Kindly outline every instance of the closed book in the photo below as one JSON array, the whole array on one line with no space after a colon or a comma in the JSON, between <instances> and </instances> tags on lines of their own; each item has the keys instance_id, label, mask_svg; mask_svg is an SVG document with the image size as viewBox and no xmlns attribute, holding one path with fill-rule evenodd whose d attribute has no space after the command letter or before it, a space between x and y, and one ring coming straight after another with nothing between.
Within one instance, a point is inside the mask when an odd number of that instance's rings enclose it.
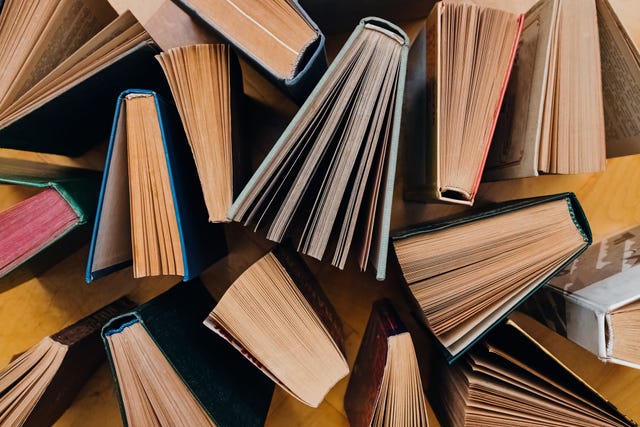
<instances>
[{"instance_id":1,"label":"closed book","mask_svg":"<svg viewBox=\"0 0 640 427\"><path fill-rule=\"evenodd\" d=\"M640 290L637 285L640 278L640 227L636 227L599 242L592 246L554 278L539 292L522 306L522 311L534 317L561 335L573 341L590 351L603 361L616 363L640 369L640 353L636 347L640 305Z\"/></svg>"},{"instance_id":2,"label":"closed book","mask_svg":"<svg viewBox=\"0 0 640 427\"><path fill-rule=\"evenodd\" d=\"M492 328L566 266L591 244L591 233L587 220L577 199L571 192L553 195L505 202L487 206L474 212L448 219L416 225L393 234L392 241L402 273L420 317L437 338L450 362L459 357Z\"/></svg>"},{"instance_id":3,"label":"closed book","mask_svg":"<svg viewBox=\"0 0 640 427\"><path fill-rule=\"evenodd\" d=\"M344 399L344 405L350 424L355 427L384 426L393 425L418 426L428 426L427 407L416 356L411 336L388 299L381 299L373 303L372 309Z\"/></svg>"},{"instance_id":4,"label":"closed book","mask_svg":"<svg viewBox=\"0 0 640 427\"><path fill-rule=\"evenodd\" d=\"M228 214L231 219L267 232L267 238L278 242L288 236L301 252L318 259L332 256L331 264L343 269L351 253L362 270L372 265L379 281L385 279L389 229L403 101L409 39L400 28L382 19L372 17L361 20L326 73L234 202Z\"/></svg>"},{"instance_id":5,"label":"closed book","mask_svg":"<svg viewBox=\"0 0 640 427\"><path fill-rule=\"evenodd\" d=\"M264 2L253 0L237 0L233 1L221 0L208 1L198 0L172 0L188 13L203 23L219 36L235 47L238 53L265 76L279 87L295 101L299 103L303 102L326 70L325 37L297 1L286 1Z\"/></svg>"},{"instance_id":6,"label":"closed book","mask_svg":"<svg viewBox=\"0 0 640 427\"><path fill-rule=\"evenodd\" d=\"M42 272L59 261L65 256L78 249L90 239L90 226L95 214L101 178L100 172L14 159L0 158L0 184L20 186L19 192L25 196L23 200L4 209L0 214L0 278L9 275L25 279Z\"/></svg>"},{"instance_id":7,"label":"closed book","mask_svg":"<svg viewBox=\"0 0 640 427\"><path fill-rule=\"evenodd\" d=\"M71 56L39 81L34 83L32 88L5 109L0 108L0 147L75 156L108 139L111 123L110 117L114 101L120 92L131 87L141 87L169 93L162 71L154 56L160 51L154 42L130 13L126 13L115 19L94 37L78 48L79 57ZM105 47L96 47L95 39L99 36ZM114 48L113 41L117 39L119 43Z\"/></svg>"},{"instance_id":8,"label":"closed book","mask_svg":"<svg viewBox=\"0 0 640 427\"><path fill-rule=\"evenodd\" d=\"M163 425L263 426L273 393L273 384L222 339L207 329L201 322L216 303L199 280L181 283L132 311L111 320L101 331L116 385L124 425L137 425L154 422ZM148 408L150 412L141 412L141 408Z\"/></svg>"},{"instance_id":9,"label":"closed book","mask_svg":"<svg viewBox=\"0 0 640 427\"><path fill-rule=\"evenodd\" d=\"M126 298L122 298L55 334L45 338L30 349L19 355L4 369L0 371L0 425L39 426L51 426L71 404L85 383L105 359L100 338L100 329L111 318L131 309L135 305Z\"/></svg>"},{"instance_id":10,"label":"closed book","mask_svg":"<svg viewBox=\"0 0 640 427\"><path fill-rule=\"evenodd\" d=\"M221 225L209 223L207 213L193 160L176 108L153 91L132 89L122 93L118 98L94 227L86 273L87 283L133 263L135 277L158 275L178 275L188 280L196 276L212 263L226 254L226 245Z\"/></svg>"},{"instance_id":11,"label":"closed book","mask_svg":"<svg viewBox=\"0 0 640 427\"><path fill-rule=\"evenodd\" d=\"M451 366L438 359L432 371L435 375L428 390L429 396L439 421L444 426L474 425L509 426L549 425L590 427L595 426L636 426L635 422L623 414L591 385L573 371L571 366L564 363L533 334L530 326L533 319L516 312L511 315L507 321L497 327L462 358Z\"/></svg>"}]
</instances>

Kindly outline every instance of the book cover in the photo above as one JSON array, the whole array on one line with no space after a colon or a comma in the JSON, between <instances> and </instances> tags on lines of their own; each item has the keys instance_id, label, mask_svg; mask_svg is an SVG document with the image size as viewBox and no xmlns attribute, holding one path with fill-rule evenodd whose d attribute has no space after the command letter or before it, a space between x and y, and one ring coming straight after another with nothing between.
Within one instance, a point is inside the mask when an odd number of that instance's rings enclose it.
<instances>
[{"instance_id":1,"label":"book cover","mask_svg":"<svg viewBox=\"0 0 640 427\"><path fill-rule=\"evenodd\" d=\"M416 305L417 314L432 332L437 330L435 325L444 322L446 327L436 334L449 363L454 362L494 327L578 256L592 243L592 237L588 222L578 201L573 192L511 201L486 206L472 213L467 213L447 219L415 225L394 233L391 239L406 282L413 296L412 300ZM437 239L461 226L483 224L482 220L518 218L510 215L529 209L541 209L546 205L550 207L559 200L565 202L557 205L563 219L558 220L576 242L551 264L533 269L528 256L518 262L526 264L516 273L495 282L498 287L510 285L509 290L496 289L489 295L484 286L479 289L474 288L484 281L472 275L490 260L497 262L503 256L526 251L531 243L520 246L519 240L512 242L519 248L513 248L501 255L500 248L508 243L501 239L495 249L491 247L480 249L481 260L473 262L473 255L454 255L440 266L420 264L427 255L420 252L407 252L408 248L419 239L432 237ZM465 283L472 287L449 292L442 291L438 301L426 301L424 295L425 290L438 289L439 283L453 283L459 271L466 275ZM463 298L463 307L474 308L481 300L474 301L474 295L483 295L483 309L456 312L456 322L447 318L436 303L453 306L457 298ZM485 243L486 235L481 243L472 235L465 235L462 252L471 250L472 245ZM545 242L553 248L557 246L549 237L541 234L549 230L530 231L541 236L537 241ZM507 227L507 223L499 225L504 233L509 233L511 228L520 229L525 225L516 221ZM421 270L435 268L444 272L423 278ZM508 266L515 265L516 260L510 260ZM521 279L515 280L516 274L523 274ZM434 321L427 320L427 312ZM465 256L471 257L472 261L466 261ZM457 266L448 268L449 264ZM491 250L490 255L485 252ZM449 247L454 247L452 242Z\"/></svg>"},{"instance_id":2,"label":"book cover","mask_svg":"<svg viewBox=\"0 0 640 427\"><path fill-rule=\"evenodd\" d=\"M193 159L175 106L166 102L159 95L152 91L137 89L128 89L118 97L94 226L86 272L87 282L132 264L131 216L129 202L129 177L127 159L127 141L125 123L124 99L130 95L140 95L153 97L160 128L171 193L165 196L172 198L180 240L180 245L184 271L184 280L188 280L196 276L212 263L226 254L226 245L222 225L209 223L205 205L201 191L193 191L200 187Z\"/></svg>"},{"instance_id":3,"label":"book cover","mask_svg":"<svg viewBox=\"0 0 640 427\"><path fill-rule=\"evenodd\" d=\"M638 283L640 279L640 227L635 227L593 245L555 277L539 292L522 307L522 311L531 315L556 332L580 345L606 362L616 363L640 369L640 355L628 346L635 341L634 317L624 318L638 311L637 302L640 298ZM622 322L618 319L622 316Z\"/></svg>"},{"instance_id":4,"label":"book cover","mask_svg":"<svg viewBox=\"0 0 640 427\"><path fill-rule=\"evenodd\" d=\"M53 265L88 241L90 237L90 225L95 215L101 176L100 172L0 157L0 183L17 185L36 188L38 193L22 202L24 208L20 210L18 216L0 226L5 229L0 237L0 244L3 248L1 257L4 261L0 267L0 278L9 275L26 279L42 272ZM56 199L67 205L70 220L67 225L60 228L56 226L58 222L55 218L39 221L41 210L34 211L36 204L30 210L29 203L37 203L38 209L43 208L33 197L40 197L48 189L54 192L45 203L44 209L53 204L59 205ZM47 212L55 217L56 213L67 216L61 206L59 210ZM0 214L7 222L10 218L8 210ZM29 224L24 224L25 218L33 217ZM20 253L16 253L16 245L21 247Z\"/></svg>"},{"instance_id":5,"label":"book cover","mask_svg":"<svg viewBox=\"0 0 640 427\"><path fill-rule=\"evenodd\" d=\"M0 415L0 422L7 425L38 426L52 425L71 404L85 383L105 359L105 354L101 347L100 330L109 319L133 308L134 304L126 298L121 298L89 316L44 339L33 347L15 358L7 367L0 372L0 394L3 398L3 409ZM24 408L25 403L31 407Z\"/></svg>"},{"instance_id":6,"label":"book cover","mask_svg":"<svg viewBox=\"0 0 640 427\"><path fill-rule=\"evenodd\" d=\"M273 391L273 383L266 378L241 355L223 340L204 326L201 322L216 303L202 283L196 280L179 284L131 312L112 319L101 331L116 384L124 424L129 425L124 400L127 393L121 389L108 339L110 335L118 334L133 323L141 325L199 404L207 413L212 422L219 426L262 426L265 421ZM140 368L139 375L147 374Z\"/></svg>"}]
</instances>

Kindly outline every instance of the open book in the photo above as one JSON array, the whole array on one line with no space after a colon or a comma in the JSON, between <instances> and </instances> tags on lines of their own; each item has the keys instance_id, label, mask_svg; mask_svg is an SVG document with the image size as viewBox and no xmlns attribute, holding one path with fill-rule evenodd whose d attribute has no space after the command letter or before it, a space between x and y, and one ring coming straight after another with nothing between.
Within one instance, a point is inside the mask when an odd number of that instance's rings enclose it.
<instances>
[{"instance_id":1,"label":"open book","mask_svg":"<svg viewBox=\"0 0 640 427\"><path fill-rule=\"evenodd\" d=\"M10 200L3 200L0 206L0 279L13 272L25 279L40 273L71 252L80 248L90 237L90 225L94 217L101 176L100 172L14 159L0 158L0 185L8 185L19 186L20 199L14 203Z\"/></svg>"},{"instance_id":2,"label":"open book","mask_svg":"<svg viewBox=\"0 0 640 427\"><path fill-rule=\"evenodd\" d=\"M427 121L427 134L410 142L408 147L407 166L410 170L405 194L407 198L422 201L433 199L449 202L472 205L478 188L509 78L525 16L468 3L443 0L435 5L426 23L426 27L421 37L426 37L426 56L425 61L427 108L426 118L417 116L416 120ZM417 132L422 127L421 123L411 128L411 132ZM418 40L416 48L422 40Z\"/></svg>"},{"instance_id":3,"label":"open book","mask_svg":"<svg viewBox=\"0 0 640 427\"><path fill-rule=\"evenodd\" d=\"M351 427L386 426L398 425L403 426L428 427L428 423L426 399L423 391L418 364L411 336L398 316L389 300L383 299L375 302L366 328L345 396L344 405Z\"/></svg>"},{"instance_id":4,"label":"open book","mask_svg":"<svg viewBox=\"0 0 640 427\"><path fill-rule=\"evenodd\" d=\"M559 334L575 342L598 356L601 360L625 365L640 369L640 348L637 340L640 324L640 227L636 227L593 245L535 295L522 306L522 310L536 318Z\"/></svg>"},{"instance_id":5,"label":"open book","mask_svg":"<svg viewBox=\"0 0 640 427\"><path fill-rule=\"evenodd\" d=\"M205 325L227 340L270 378L298 400L312 407L318 407L331 388L350 371L344 353L344 339L340 320L318 283L298 254L287 246L279 246L257 261L237 278L205 320Z\"/></svg>"},{"instance_id":6,"label":"open book","mask_svg":"<svg viewBox=\"0 0 640 427\"><path fill-rule=\"evenodd\" d=\"M114 118L112 135L109 146L86 272L87 282L133 263L133 276L178 275L188 280L196 276L217 259L226 254L226 246L221 225L209 223L193 160L176 109L153 91L131 89L122 93L118 99Z\"/></svg>"},{"instance_id":7,"label":"open book","mask_svg":"<svg viewBox=\"0 0 640 427\"><path fill-rule=\"evenodd\" d=\"M433 369L435 375L428 391L435 411L443 425L483 425L501 427L528 427L533 425L556 426L580 426L584 427L605 426L636 426L635 422L626 417L592 387L559 360L527 331L529 318L519 313L514 313L505 324L499 326L463 358L450 367L443 363Z\"/></svg>"},{"instance_id":8,"label":"open book","mask_svg":"<svg viewBox=\"0 0 640 427\"><path fill-rule=\"evenodd\" d=\"M590 228L574 194L566 193L556 195L512 201L486 207L478 212L440 221L418 225L393 234L392 241L404 278L425 323L442 345L450 362L460 356L475 342L591 244Z\"/></svg>"},{"instance_id":9,"label":"open book","mask_svg":"<svg viewBox=\"0 0 640 427\"><path fill-rule=\"evenodd\" d=\"M0 145L4 147L76 155L107 138L110 125L109 112L117 95L126 88L139 86L159 90L166 88L160 68L152 57L159 50L141 25L128 12L118 16L106 0L59 0L27 2L13 0L6 3L0 14L0 128Z\"/></svg>"},{"instance_id":10,"label":"open book","mask_svg":"<svg viewBox=\"0 0 640 427\"><path fill-rule=\"evenodd\" d=\"M385 277L389 227L409 40L404 32L396 26L378 18L367 18L357 27L321 80L229 210L229 218L255 228L267 228L267 238L279 242L286 236L298 242L298 251L322 260L326 252L333 252L332 264L343 269L353 243L360 268L365 270L369 257L380 281Z\"/></svg>"},{"instance_id":11,"label":"open book","mask_svg":"<svg viewBox=\"0 0 640 427\"><path fill-rule=\"evenodd\" d=\"M100 344L100 329L112 317L119 315L135 306L132 302L124 298L109 305L55 334L45 338L31 348L19 355L5 368L0 371L0 424L4 426L51 426L70 405L84 384L104 360L104 352Z\"/></svg>"},{"instance_id":12,"label":"open book","mask_svg":"<svg viewBox=\"0 0 640 427\"><path fill-rule=\"evenodd\" d=\"M273 392L273 384L223 340L202 325L202 320L216 303L200 281L181 283L132 311L114 318L102 329L102 336L117 388L122 418L125 426L179 426L258 427L264 425Z\"/></svg>"},{"instance_id":13,"label":"open book","mask_svg":"<svg viewBox=\"0 0 640 427\"><path fill-rule=\"evenodd\" d=\"M541 0L527 12L521 43L496 134L489 156L485 178L500 179L534 176L540 173L583 173L604 171L605 158L640 153L640 117L638 106L640 95L640 54L621 24L608 0Z\"/></svg>"}]
</instances>

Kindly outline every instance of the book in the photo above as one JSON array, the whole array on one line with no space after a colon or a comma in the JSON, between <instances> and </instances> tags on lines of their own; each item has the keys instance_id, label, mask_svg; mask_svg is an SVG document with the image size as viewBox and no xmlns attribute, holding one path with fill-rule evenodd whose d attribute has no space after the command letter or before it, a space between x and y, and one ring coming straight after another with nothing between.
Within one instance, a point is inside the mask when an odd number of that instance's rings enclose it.
<instances>
[{"instance_id":1,"label":"book","mask_svg":"<svg viewBox=\"0 0 640 427\"><path fill-rule=\"evenodd\" d=\"M133 263L133 276L178 275L189 281L212 263L226 254L226 244L221 226L209 222L197 175L182 126L176 108L153 91L133 89L123 92L118 98L104 172L86 272L87 283Z\"/></svg>"},{"instance_id":2,"label":"book","mask_svg":"<svg viewBox=\"0 0 640 427\"><path fill-rule=\"evenodd\" d=\"M536 176L540 173L582 173L603 171L605 167L605 158L638 153L640 149L640 120L635 103L640 95L640 54L607 0L572 1L541 0L527 12L522 39L497 132L487 163L486 178L492 180Z\"/></svg>"},{"instance_id":3,"label":"book","mask_svg":"<svg viewBox=\"0 0 640 427\"><path fill-rule=\"evenodd\" d=\"M153 57L158 51L157 46L132 15L128 12L118 16L105 0L55 0L36 5L26 10L20 1L7 2L0 16L0 55L0 69L4 69L0 83L0 147L70 155L78 155L108 138L113 101L122 90L139 86L167 93L166 84L160 68Z\"/></svg>"},{"instance_id":4,"label":"book","mask_svg":"<svg viewBox=\"0 0 640 427\"><path fill-rule=\"evenodd\" d=\"M20 426L51 426L71 404L85 383L104 360L104 352L101 346L100 329L110 318L132 308L134 304L126 298L122 298L57 333L45 338L23 353L19 355L6 367L0 371L0 421L1 425Z\"/></svg>"},{"instance_id":5,"label":"book","mask_svg":"<svg viewBox=\"0 0 640 427\"><path fill-rule=\"evenodd\" d=\"M243 58L297 102L302 103L326 70L325 39L322 33L297 2L286 0L263 2L255 0L172 0L188 13L208 26L213 32L232 45Z\"/></svg>"},{"instance_id":6,"label":"book","mask_svg":"<svg viewBox=\"0 0 640 427\"><path fill-rule=\"evenodd\" d=\"M527 331L527 319L519 313L514 313L506 322L495 329L463 358L448 367L445 362L431 371L436 373L428 394L441 424L446 426L463 425L519 426L543 425L548 426L636 426L635 422L625 416L593 388L556 357Z\"/></svg>"},{"instance_id":7,"label":"book","mask_svg":"<svg viewBox=\"0 0 640 427\"><path fill-rule=\"evenodd\" d=\"M267 376L298 400L312 407L318 407L330 389L349 372L344 350L344 338L340 319L318 283L299 256L288 246L279 246L254 263L236 279L207 317L204 324L231 344Z\"/></svg>"},{"instance_id":8,"label":"book","mask_svg":"<svg viewBox=\"0 0 640 427\"><path fill-rule=\"evenodd\" d=\"M404 32L396 26L378 18L366 18L356 28L326 73L235 201L228 214L229 218L267 231L267 238L279 242L286 236L298 242L298 251L321 260L328 250L334 253L331 264L344 269L352 242L356 241L358 262L362 270L366 269L369 258L379 280L385 278L389 227L409 40Z\"/></svg>"},{"instance_id":9,"label":"book","mask_svg":"<svg viewBox=\"0 0 640 427\"><path fill-rule=\"evenodd\" d=\"M344 405L350 424L355 427L398 425L409 426L428 426L427 406L414 347L411 336L388 299L381 299L373 303L372 309L344 399Z\"/></svg>"},{"instance_id":10,"label":"book","mask_svg":"<svg viewBox=\"0 0 640 427\"><path fill-rule=\"evenodd\" d=\"M571 192L553 195L511 201L485 207L481 210L454 218L416 225L393 234L392 242L403 277L418 311L418 315L434 335L450 362L461 356L465 351L589 246L592 238L588 222L576 197Z\"/></svg>"},{"instance_id":11,"label":"book","mask_svg":"<svg viewBox=\"0 0 640 427\"><path fill-rule=\"evenodd\" d=\"M113 319L102 329L102 335L115 382L124 426L153 425L226 426L264 426L273 391L273 384L223 340L203 326L201 322L215 303L203 284L197 280L179 284L134 310Z\"/></svg>"},{"instance_id":12,"label":"book","mask_svg":"<svg viewBox=\"0 0 640 427\"><path fill-rule=\"evenodd\" d=\"M0 209L0 279L9 276L25 278L37 275L53 265L65 256L78 249L90 238L90 224L94 218L101 176L100 172L0 157L0 184L18 186L19 200L5 200Z\"/></svg>"},{"instance_id":13,"label":"book","mask_svg":"<svg viewBox=\"0 0 640 427\"><path fill-rule=\"evenodd\" d=\"M426 38L426 57L421 59L425 62L427 105L426 111L427 135L409 144L407 160L411 178L407 183L405 195L408 199L421 201L436 200L447 202L472 205L479 185L518 45L525 15L514 14L479 5L456 1L442 1L435 5L428 18L422 37Z\"/></svg>"},{"instance_id":14,"label":"book","mask_svg":"<svg viewBox=\"0 0 640 427\"><path fill-rule=\"evenodd\" d=\"M640 322L640 291L637 284L640 277L640 267L638 263L640 251L640 227L636 227L597 243L592 246L554 278L521 307L522 311L534 317L561 335L573 341L590 351L603 361L616 363L640 369L640 350L637 345L638 326Z\"/></svg>"},{"instance_id":15,"label":"book","mask_svg":"<svg viewBox=\"0 0 640 427\"><path fill-rule=\"evenodd\" d=\"M233 201L234 192L239 193L242 172L238 140L239 102L242 95L242 83L239 65L229 46L224 44L200 44L171 49L157 56L168 79L193 155L209 216L210 222L228 222L227 213ZM232 148L234 140L236 148Z\"/></svg>"}]
</instances>

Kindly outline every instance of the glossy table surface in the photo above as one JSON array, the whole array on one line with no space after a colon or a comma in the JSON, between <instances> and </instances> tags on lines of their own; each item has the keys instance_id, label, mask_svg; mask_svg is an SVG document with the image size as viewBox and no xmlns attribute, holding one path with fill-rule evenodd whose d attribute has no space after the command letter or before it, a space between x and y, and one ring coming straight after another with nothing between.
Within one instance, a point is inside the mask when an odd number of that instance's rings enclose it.
<instances>
[{"instance_id":1,"label":"glossy table surface","mask_svg":"<svg viewBox=\"0 0 640 427\"><path fill-rule=\"evenodd\" d=\"M83 317L120 296L127 294L137 302L143 302L171 286L178 279L172 278L133 280L130 268L88 285L84 283L83 276L87 255L86 246L38 277L20 284L0 282L0 366L5 366L13 355L23 351L44 337ZM478 196L480 201L495 201L568 191L576 193L586 212L596 240L640 224L640 155L608 160L606 173L566 176L549 176L482 184ZM361 273L351 262L344 271L307 259L343 321L346 338L346 350L350 366L354 362L369 314L372 301L382 296L390 297L410 325L421 363L425 366L429 356L427 340L423 332L412 323L400 286L397 270L391 266L386 282L376 282L371 272ZM630 417L640 421L640 372L629 368L605 364L577 346L541 329L539 335L552 351ZM61 427L94 425L117 426L121 421L110 372L106 363L100 367L56 425ZM276 387L267 422L267 426L323 426L348 424L343 407L343 397L348 381L346 377L327 396L318 409L306 407ZM230 255L207 270L202 278L215 297L219 298L235 277L260 256L268 245L259 235L250 234L236 224L225 226L231 249ZM407 203L402 200L402 173L398 174L392 220L392 229L455 212L460 208L429 204ZM101 145L79 158L70 158L0 149L0 156L23 158L102 170L106 146ZM640 2L636 0L610 0L636 42L640 44ZM482 0L482 3L503 7L515 11L525 11L533 1ZM0 209L21 196L15 187L0 186ZM430 413L431 426L438 425L434 415ZM428 385L429 376L425 369L423 381Z\"/></svg>"}]
</instances>

